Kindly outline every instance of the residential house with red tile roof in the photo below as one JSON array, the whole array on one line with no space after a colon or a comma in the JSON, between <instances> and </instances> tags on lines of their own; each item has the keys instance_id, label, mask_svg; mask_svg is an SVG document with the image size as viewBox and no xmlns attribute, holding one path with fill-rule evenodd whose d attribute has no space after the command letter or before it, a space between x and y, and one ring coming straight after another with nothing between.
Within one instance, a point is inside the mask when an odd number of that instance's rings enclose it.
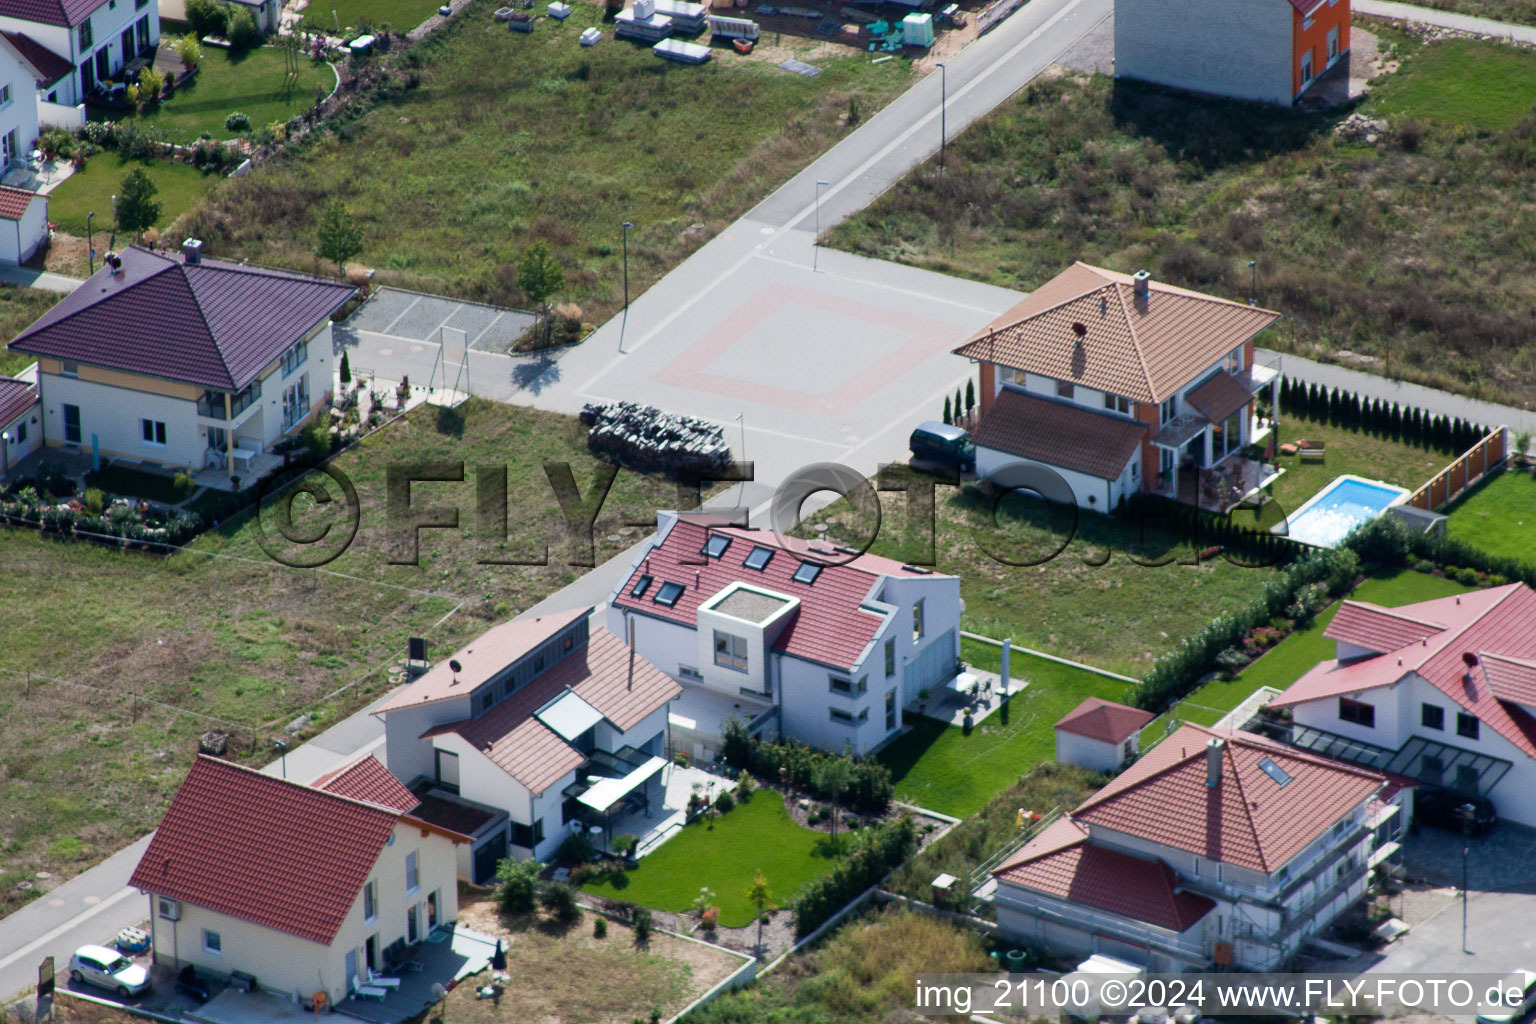
<instances>
[{"instance_id":1,"label":"residential house with red tile roof","mask_svg":"<svg viewBox=\"0 0 1536 1024\"><path fill-rule=\"evenodd\" d=\"M1156 716L1146 711L1104 699L1091 697L1086 699L1054 725L1056 761L1104 772L1116 771L1139 755L1140 731Z\"/></svg>"},{"instance_id":2,"label":"residential house with red tile roof","mask_svg":"<svg viewBox=\"0 0 1536 1024\"><path fill-rule=\"evenodd\" d=\"M1335 658L1320 662L1267 705L1290 710L1292 720L1287 738L1298 746L1412 780L1490 798L1501 818L1536 826L1536 592L1518 583L1391 608L1345 600L1323 634L1336 642Z\"/></svg>"},{"instance_id":3,"label":"residential house with red tile roof","mask_svg":"<svg viewBox=\"0 0 1536 1024\"><path fill-rule=\"evenodd\" d=\"M1145 491L1212 508L1225 508L1275 475L1265 463L1240 456L1242 448L1272 438L1272 427L1255 416L1255 396L1268 387L1271 419L1278 413L1278 371L1254 363L1254 337L1279 317L1274 312L1153 281L1145 271L1130 276L1078 262L1057 275L954 351L980 364L980 422L974 432L978 475L1016 486L1027 484L1049 498L1108 514L1127 496Z\"/></svg>"},{"instance_id":4,"label":"residential house with red tile roof","mask_svg":"<svg viewBox=\"0 0 1536 1024\"><path fill-rule=\"evenodd\" d=\"M48 213L48 195L10 186L0 186L0 264L20 265L31 259L49 238ZM0 158L16 137L17 129L5 127L4 119L9 109L0 101ZM8 87L0 79L0 97L4 96ZM31 105L24 99L13 105Z\"/></svg>"},{"instance_id":5,"label":"residential house with red tile roof","mask_svg":"<svg viewBox=\"0 0 1536 1024\"><path fill-rule=\"evenodd\" d=\"M29 100L70 107L83 103L115 78L121 84L124 65L141 56L152 55L160 40L160 18L157 4L151 0L0 0L0 32L28 40L20 47L37 70L35 98L29 95Z\"/></svg>"},{"instance_id":6,"label":"residential house with red tile roof","mask_svg":"<svg viewBox=\"0 0 1536 1024\"><path fill-rule=\"evenodd\" d=\"M16 377L0 376L0 482L10 475L11 469L38 447L41 441L40 408L35 367L29 367Z\"/></svg>"},{"instance_id":7,"label":"residential house with red tile roof","mask_svg":"<svg viewBox=\"0 0 1536 1024\"><path fill-rule=\"evenodd\" d=\"M1350 50L1351 0L1251 0L1241 3L1200 0L1119 0L1115 5L1115 75L1221 96L1290 106Z\"/></svg>"},{"instance_id":8,"label":"residential house with red tile roof","mask_svg":"<svg viewBox=\"0 0 1536 1024\"><path fill-rule=\"evenodd\" d=\"M608 628L633 637L637 651L684 686L671 716L673 747L701 759L717 753L725 721L738 716L755 735L784 735L829 750L868 754L900 729L902 708L955 678L959 663L959 578L874 555L734 525L716 516L661 511L657 531L609 598Z\"/></svg>"},{"instance_id":9,"label":"residential house with red tile roof","mask_svg":"<svg viewBox=\"0 0 1536 1024\"><path fill-rule=\"evenodd\" d=\"M1011 937L1073 954L1103 953L1163 972L1219 966L1275 971L1365 893L1372 867L1391 850L1380 845L1380 829L1397 811L1379 800L1385 781L1381 775L1243 732L1183 725L1069 814L1054 821L993 870L996 887L991 896L1000 928Z\"/></svg>"},{"instance_id":10,"label":"residential house with red tile roof","mask_svg":"<svg viewBox=\"0 0 1536 1024\"><path fill-rule=\"evenodd\" d=\"M332 1006L347 996L356 978L385 968L387 961L458 916L454 849L466 839L411 814L415 802L370 755L342 773L351 784L333 788L300 784L208 756L197 757L128 882L149 895L154 962L176 969L188 966L218 977L241 971L254 976L265 991L305 998L323 990Z\"/></svg>"},{"instance_id":11,"label":"residential house with red tile roof","mask_svg":"<svg viewBox=\"0 0 1536 1024\"><path fill-rule=\"evenodd\" d=\"M328 400L333 388L331 316L355 294L355 288L332 280L202 258L201 243L189 239L180 255L129 247L12 340L8 348L37 358L44 416L41 433L45 443L189 471L218 466L225 480L240 477L246 485L281 462L269 449L281 439L295 435Z\"/></svg>"},{"instance_id":12,"label":"residential house with red tile roof","mask_svg":"<svg viewBox=\"0 0 1536 1024\"><path fill-rule=\"evenodd\" d=\"M499 624L437 663L374 711L385 723L386 762L391 773L446 808L489 808L495 812L495 829L477 831L469 877L480 884L492 880L496 863L505 857L548 859L571 832L596 827L611 832L616 822L661 811L667 710L681 687L611 632L590 622L591 607Z\"/></svg>"}]
</instances>

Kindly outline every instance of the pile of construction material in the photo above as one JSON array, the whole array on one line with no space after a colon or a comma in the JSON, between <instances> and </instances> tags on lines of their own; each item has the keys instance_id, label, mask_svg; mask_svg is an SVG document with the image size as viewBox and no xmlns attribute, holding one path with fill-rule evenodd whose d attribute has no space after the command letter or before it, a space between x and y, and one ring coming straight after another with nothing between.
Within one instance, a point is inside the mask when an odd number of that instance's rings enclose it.
<instances>
[{"instance_id":1,"label":"pile of construction material","mask_svg":"<svg viewBox=\"0 0 1536 1024\"><path fill-rule=\"evenodd\" d=\"M633 402L592 403L584 406L580 414L580 421L589 428L588 447L595 455L639 471L697 475L722 470L731 463L731 452L720 426L694 417L663 412L654 407Z\"/></svg>"}]
</instances>

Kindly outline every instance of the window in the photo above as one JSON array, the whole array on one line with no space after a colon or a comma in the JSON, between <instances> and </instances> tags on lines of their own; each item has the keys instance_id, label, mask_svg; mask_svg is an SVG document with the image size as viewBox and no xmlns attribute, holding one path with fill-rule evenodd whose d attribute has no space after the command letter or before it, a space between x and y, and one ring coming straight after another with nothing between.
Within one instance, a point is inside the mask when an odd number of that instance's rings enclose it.
<instances>
[{"instance_id":1,"label":"window","mask_svg":"<svg viewBox=\"0 0 1536 1024\"><path fill-rule=\"evenodd\" d=\"M166 426L164 422L144 419L141 422L141 432L144 443L162 446L166 445Z\"/></svg>"},{"instance_id":2,"label":"window","mask_svg":"<svg viewBox=\"0 0 1536 1024\"><path fill-rule=\"evenodd\" d=\"M696 667L679 664L678 674L683 678L698 681L702 681L702 675Z\"/></svg>"},{"instance_id":3,"label":"window","mask_svg":"<svg viewBox=\"0 0 1536 1024\"><path fill-rule=\"evenodd\" d=\"M489 710L495 702L495 691L493 687L487 687L474 695L474 714L478 716L483 714Z\"/></svg>"},{"instance_id":4,"label":"window","mask_svg":"<svg viewBox=\"0 0 1536 1024\"><path fill-rule=\"evenodd\" d=\"M203 929L202 934L204 952L214 955L222 955L222 940L219 932L207 929Z\"/></svg>"},{"instance_id":5,"label":"window","mask_svg":"<svg viewBox=\"0 0 1536 1024\"><path fill-rule=\"evenodd\" d=\"M822 569L821 565L810 562L803 562L793 575L793 581L809 585L814 583Z\"/></svg>"},{"instance_id":6,"label":"window","mask_svg":"<svg viewBox=\"0 0 1536 1024\"><path fill-rule=\"evenodd\" d=\"M1017 372L1013 367L997 366L997 375L1000 383L1006 385L1013 385L1018 384L1017 377Z\"/></svg>"},{"instance_id":7,"label":"window","mask_svg":"<svg viewBox=\"0 0 1536 1024\"><path fill-rule=\"evenodd\" d=\"M1429 703L1424 703L1421 707L1421 725L1426 728L1443 731L1445 722L1443 708Z\"/></svg>"},{"instance_id":8,"label":"window","mask_svg":"<svg viewBox=\"0 0 1536 1024\"><path fill-rule=\"evenodd\" d=\"M1160 409L1160 423L1165 425L1173 420L1178 414L1178 398L1175 394L1162 402Z\"/></svg>"},{"instance_id":9,"label":"window","mask_svg":"<svg viewBox=\"0 0 1536 1024\"><path fill-rule=\"evenodd\" d=\"M150 45L150 36L149 19L147 15L137 22L136 26L137 46L140 51L147 50ZM147 5L147 0L136 0L136 10Z\"/></svg>"},{"instance_id":10,"label":"window","mask_svg":"<svg viewBox=\"0 0 1536 1024\"><path fill-rule=\"evenodd\" d=\"M848 696L861 696L867 691L866 680L862 678L856 683L846 678L834 676L829 678L829 687L832 692Z\"/></svg>"},{"instance_id":11,"label":"window","mask_svg":"<svg viewBox=\"0 0 1536 1024\"><path fill-rule=\"evenodd\" d=\"M653 598L653 602L668 607L674 607L684 591L684 585L668 581L662 584Z\"/></svg>"},{"instance_id":12,"label":"window","mask_svg":"<svg viewBox=\"0 0 1536 1024\"><path fill-rule=\"evenodd\" d=\"M78 362L71 360L61 360L61 373L63 376L74 377L78 377Z\"/></svg>"},{"instance_id":13,"label":"window","mask_svg":"<svg viewBox=\"0 0 1536 1024\"><path fill-rule=\"evenodd\" d=\"M1329 31L1327 35L1327 48L1328 60L1331 62L1339 56L1339 31L1337 27Z\"/></svg>"},{"instance_id":14,"label":"window","mask_svg":"<svg viewBox=\"0 0 1536 1024\"><path fill-rule=\"evenodd\" d=\"M1310 30L1315 24L1315 19L1309 17L1303 20L1303 30Z\"/></svg>"},{"instance_id":15,"label":"window","mask_svg":"<svg viewBox=\"0 0 1536 1024\"><path fill-rule=\"evenodd\" d=\"M714 534L709 537L700 553L716 559L720 558L730 546L732 538L719 534Z\"/></svg>"},{"instance_id":16,"label":"window","mask_svg":"<svg viewBox=\"0 0 1536 1024\"><path fill-rule=\"evenodd\" d=\"M414 906L408 909L407 916L406 943L413 946L419 939L418 910Z\"/></svg>"},{"instance_id":17,"label":"window","mask_svg":"<svg viewBox=\"0 0 1536 1024\"><path fill-rule=\"evenodd\" d=\"M370 880L363 886L363 906L365 922L370 924L378 918L377 892L376 882Z\"/></svg>"},{"instance_id":18,"label":"window","mask_svg":"<svg viewBox=\"0 0 1536 1024\"><path fill-rule=\"evenodd\" d=\"M895 655L895 640L893 638L886 641L884 649L884 670L887 677L894 675L896 662Z\"/></svg>"},{"instance_id":19,"label":"window","mask_svg":"<svg viewBox=\"0 0 1536 1024\"><path fill-rule=\"evenodd\" d=\"M307 341L300 341L285 351L282 357L282 374L286 376L292 373L307 361L308 349Z\"/></svg>"},{"instance_id":20,"label":"window","mask_svg":"<svg viewBox=\"0 0 1536 1024\"><path fill-rule=\"evenodd\" d=\"M78 26L77 32L78 48L82 52L90 48L93 43L93 34L90 22L87 20Z\"/></svg>"},{"instance_id":21,"label":"window","mask_svg":"<svg viewBox=\"0 0 1536 1024\"><path fill-rule=\"evenodd\" d=\"M72 444L80 444L82 439L80 409L78 405L66 404L62 405L64 425L65 441Z\"/></svg>"},{"instance_id":22,"label":"window","mask_svg":"<svg viewBox=\"0 0 1536 1024\"><path fill-rule=\"evenodd\" d=\"M714 660L716 665L744 672L748 671L747 643L745 638L716 630L714 634Z\"/></svg>"},{"instance_id":23,"label":"window","mask_svg":"<svg viewBox=\"0 0 1536 1024\"><path fill-rule=\"evenodd\" d=\"M543 820L539 819L530 825L516 822L512 823L512 841L513 845L532 850L544 841L544 829Z\"/></svg>"},{"instance_id":24,"label":"window","mask_svg":"<svg viewBox=\"0 0 1536 1024\"><path fill-rule=\"evenodd\" d=\"M854 725L868 721L868 708L862 709L856 714L837 708L831 708L828 715L832 721L847 725Z\"/></svg>"},{"instance_id":25,"label":"window","mask_svg":"<svg viewBox=\"0 0 1536 1024\"><path fill-rule=\"evenodd\" d=\"M1264 757L1259 762L1258 767L1279 786L1283 786L1292 781L1292 777L1269 757Z\"/></svg>"},{"instance_id":26,"label":"window","mask_svg":"<svg viewBox=\"0 0 1536 1024\"><path fill-rule=\"evenodd\" d=\"M759 571L764 570L771 560L773 553L772 549L756 545L743 562L745 567Z\"/></svg>"},{"instance_id":27,"label":"window","mask_svg":"<svg viewBox=\"0 0 1536 1024\"><path fill-rule=\"evenodd\" d=\"M1455 789L1465 793L1477 793L1480 776L1478 769L1471 765L1463 764L1457 766Z\"/></svg>"},{"instance_id":28,"label":"window","mask_svg":"<svg viewBox=\"0 0 1536 1024\"><path fill-rule=\"evenodd\" d=\"M1243 367L1243 348L1239 347L1229 354L1226 363L1226 368L1229 373L1235 375L1242 371Z\"/></svg>"},{"instance_id":29,"label":"window","mask_svg":"<svg viewBox=\"0 0 1536 1024\"><path fill-rule=\"evenodd\" d=\"M405 864L405 871L406 889L408 894L414 894L419 888L418 855L416 851L412 851L407 854Z\"/></svg>"},{"instance_id":30,"label":"window","mask_svg":"<svg viewBox=\"0 0 1536 1024\"><path fill-rule=\"evenodd\" d=\"M1314 61L1312 52L1310 49L1301 57L1300 70L1301 80L1304 85L1310 82L1314 75Z\"/></svg>"},{"instance_id":31,"label":"window","mask_svg":"<svg viewBox=\"0 0 1536 1024\"><path fill-rule=\"evenodd\" d=\"M1126 397L1105 393L1104 398L1104 409L1126 415L1131 415L1131 401Z\"/></svg>"},{"instance_id":32,"label":"window","mask_svg":"<svg viewBox=\"0 0 1536 1024\"><path fill-rule=\"evenodd\" d=\"M1374 728L1374 706L1345 697L1341 697L1339 703L1339 716L1340 720L1369 728Z\"/></svg>"},{"instance_id":33,"label":"window","mask_svg":"<svg viewBox=\"0 0 1536 1024\"><path fill-rule=\"evenodd\" d=\"M284 389L283 402L283 430L288 430L308 416L309 412L309 402L308 379L307 375L296 378L295 382Z\"/></svg>"},{"instance_id":34,"label":"window","mask_svg":"<svg viewBox=\"0 0 1536 1024\"><path fill-rule=\"evenodd\" d=\"M925 632L925 603L923 599L918 599L913 606L913 643L919 642L923 637Z\"/></svg>"},{"instance_id":35,"label":"window","mask_svg":"<svg viewBox=\"0 0 1536 1024\"><path fill-rule=\"evenodd\" d=\"M1479 721L1476 716L1461 712L1457 713L1457 735L1464 738L1475 740L1479 738Z\"/></svg>"},{"instance_id":36,"label":"window","mask_svg":"<svg viewBox=\"0 0 1536 1024\"><path fill-rule=\"evenodd\" d=\"M1436 785L1441 783L1445 768L1444 762L1440 757L1427 755L1421 758L1418 777L1425 782Z\"/></svg>"},{"instance_id":37,"label":"window","mask_svg":"<svg viewBox=\"0 0 1536 1024\"><path fill-rule=\"evenodd\" d=\"M652 582L653 578L651 575L641 575L635 583L630 592L630 596L638 598L643 596Z\"/></svg>"},{"instance_id":38,"label":"window","mask_svg":"<svg viewBox=\"0 0 1536 1024\"><path fill-rule=\"evenodd\" d=\"M1057 397L1069 400L1073 399L1075 395L1075 387L1071 382L1061 381L1056 381L1056 391Z\"/></svg>"},{"instance_id":39,"label":"window","mask_svg":"<svg viewBox=\"0 0 1536 1024\"><path fill-rule=\"evenodd\" d=\"M897 724L897 718L896 691L892 690L887 692L885 699L885 727L888 732L896 728Z\"/></svg>"},{"instance_id":40,"label":"window","mask_svg":"<svg viewBox=\"0 0 1536 1024\"><path fill-rule=\"evenodd\" d=\"M13 98L10 84L0 85L0 107L5 107L10 105Z\"/></svg>"}]
</instances>

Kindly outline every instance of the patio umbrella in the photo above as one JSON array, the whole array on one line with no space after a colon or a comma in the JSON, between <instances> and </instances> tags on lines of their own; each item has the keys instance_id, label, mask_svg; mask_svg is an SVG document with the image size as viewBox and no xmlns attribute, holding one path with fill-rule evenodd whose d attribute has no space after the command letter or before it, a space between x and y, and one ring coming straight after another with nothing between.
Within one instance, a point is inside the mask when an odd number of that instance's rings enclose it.
<instances>
[{"instance_id":1,"label":"patio umbrella","mask_svg":"<svg viewBox=\"0 0 1536 1024\"><path fill-rule=\"evenodd\" d=\"M498 937L491 961L491 966L494 971L505 971L507 968L507 958L502 946L500 938Z\"/></svg>"}]
</instances>

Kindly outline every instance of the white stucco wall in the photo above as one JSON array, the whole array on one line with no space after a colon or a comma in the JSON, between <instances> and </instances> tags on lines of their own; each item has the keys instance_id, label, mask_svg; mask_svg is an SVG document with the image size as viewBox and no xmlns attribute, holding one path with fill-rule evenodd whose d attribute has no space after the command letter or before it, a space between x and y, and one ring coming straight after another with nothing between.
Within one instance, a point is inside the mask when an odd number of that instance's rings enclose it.
<instances>
[{"instance_id":1,"label":"white stucco wall","mask_svg":"<svg viewBox=\"0 0 1536 1024\"><path fill-rule=\"evenodd\" d=\"M6 462L0 464L13 467L39 447L42 442L40 404L34 404L8 423L0 423L0 433L8 434L11 439L6 452ZM17 440L24 424L27 437L25 441Z\"/></svg>"},{"instance_id":2,"label":"white stucco wall","mask_svg":"<svg viewBox=\"0 0 1536 1024\"><path fill-rule=\"evenodd\" d=\"M1111 772L1118 768L1121 762L1121 745L1102 742L1058 729L1055 733L1056 760L1061 763L1077 765L1101 772Z\"/></svg>"},{"instance_id":3,"label":"white stucco wall","mask_svg":"<svg viewBox=\"0 0 1536 1024\"><path fill-rule=\"evenodd\" d=\"M133 459L189 468L201 468L206 442L196 416L196 402L54 374L42 374L41 387L48 443L59 444L65 439L63 404L80 406L81 449L90 452L94 434L102 455ZM166 445L145 444L141 432L142 418L166 423Z\"/></svg>"},{"instance_id":4,"label":"white stucco wall","mask_svg":"<svg viewBox=\"0 0 1536 1024\"><path fill-rule=\"evenodd\" d=\"M1042 466L1055 472L1068 484L1079 507L1084 509L1109 514L1117 506L1124 492L1122 480L1127 479L1125 469L1121 469L1121 478L1109 481L1083 473L1022 458L997 449L977 447L977 474L979 479L989 479L1009 466Z\"/></svg>"},{"instance_id":5,"label":"white stucco wall","mask_svg":"<svg viewBox=\"0 0 1536 1024\"><path fill-rule=\"evenodd\" d=\"M1224 0L1118 0L1115 6L1115 75L1201 92L1286 105L1291 104L1292 7L1281 0L1253 0L1235 4Z\"/></svg>"}]
</instances>

